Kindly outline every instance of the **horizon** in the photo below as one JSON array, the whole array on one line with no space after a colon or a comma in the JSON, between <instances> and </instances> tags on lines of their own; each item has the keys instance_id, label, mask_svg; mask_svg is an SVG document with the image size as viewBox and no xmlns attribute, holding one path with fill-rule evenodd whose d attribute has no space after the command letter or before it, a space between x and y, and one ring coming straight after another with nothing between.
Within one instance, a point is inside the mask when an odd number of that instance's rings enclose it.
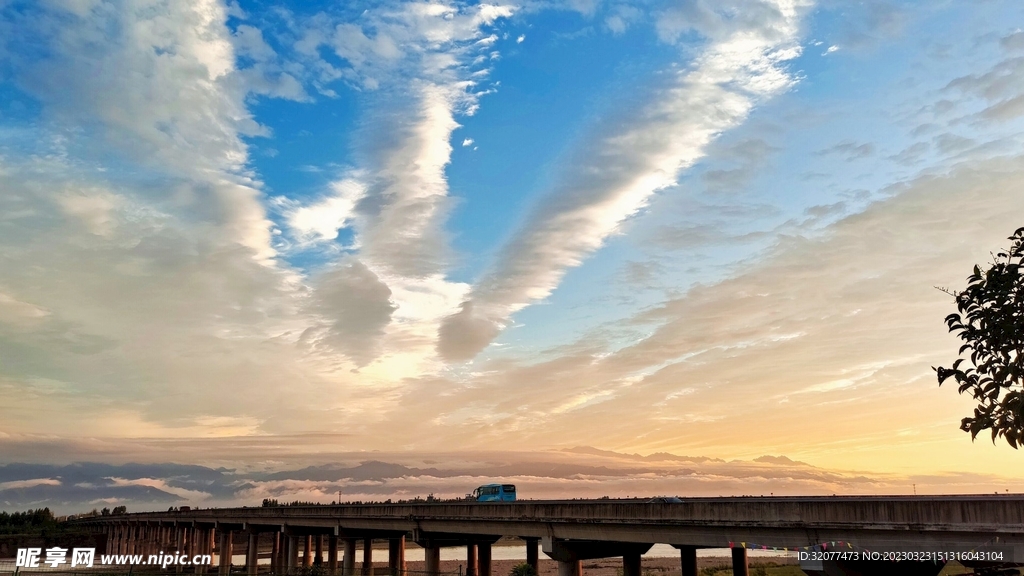
<instances>
[{"instance_id":1,"label":"horizon","mask_svg":"<svg viewBox=\"0 0 1024 576\"><path fill-rule=\"evenodd\" d=\"M1024 124L1024 18L1024 5L1008 0L981 3L811 0L643 1L582 0L329 2L21 0L0 3L0 474L0 510L196 505L346 495L447 493L501 471L535 494L785 494L1022 493L1024 458L1004 441L975 440L958 428L977 403L950 384L939 387L932 367L953 364L960 342L943 321L975 265L986 265L1023 223ZM392 466L352 477L328 475L330 464L352 469L370 460Z\"/></svg>"}]
</instances>

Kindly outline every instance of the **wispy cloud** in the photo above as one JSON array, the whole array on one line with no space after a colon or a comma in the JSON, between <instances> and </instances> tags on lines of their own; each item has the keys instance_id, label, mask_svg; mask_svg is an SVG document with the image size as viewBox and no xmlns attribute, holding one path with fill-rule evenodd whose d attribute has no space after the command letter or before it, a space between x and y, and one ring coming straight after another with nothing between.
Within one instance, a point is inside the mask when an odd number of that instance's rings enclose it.
<instances>
[{"instance_id":1,"label":"wispy cloud","mask_svg":"<svg viewBox=\"0 0 1024 576\"><path fill-rule=\"evenodd\" d=\"M465 7L450 4L413 2L388 4L364 12L358 23L335 23L325 14L311 20L296 48L313 58L321 48L329 49L346 64L339 69L320 59L317 66L372 93L374 99L360 144L366 160L358 176L333 184L334 191L315 205L293 208L289 221L298 239L334 239L339 228L351 228L358 253L346 256L347 267L361 266L387 293L393 312L372 332L377 339L397 345L369 345L364 350L398 349L411 370L426 368L434 356L432 341L439 317L451 312L465 293L465 285L444 280L451 253L442 225L449 206L446 167L450 161L457 114L474 114L483 91L478 85L488 70L476 57L491 53L495 37L485 32L497 20L512 15L511 7L492 5ZM344 309L331 310L332 303L352 302L365 292L348 292L336 299L318 299L325 304L317 310L323 317L345 317ZM335 324L340 331L368 338L370 333L346 331L346 321ZM338 339L319 340L314 331L306 336L327 346ZM360 356L359 366L374 358ZM315 276L314 283L326 280L327 276ZM474 139L466 138L461 145L470 146Z\"/></svg>"},{"instance_id":2,"label":"wispy cloud","mask_svg":"<svg viewBox=\"0 0 1024 576\"><path fill-rule=\"evenodd\" d=\"M741 123L756 104L790 87L796 81L784 68L786 61L800 54L797 42L800 15L805 6L789 1L762 6L772 17L758 24L727 32L713 30L722 36L711 43L689 68L673 73L673 79L652 98L653 104L631 119L626 131L609 131L569 163L575 169L568 171L520 232L506 245L493 269L478 281L459 312L447 319L440 329L438 349L443 358L453 361L469 360L486 347L506 326L512 314L535 301L545 298L557 287L567 268L576 266L617 230L621 222L643 208L651 194L675 184L677 173L697 161L717 134Z\"/></svg>"},{"instance_id":3,"label":"wispy cloud","mask_svg":"<svg viewBox=\"0 0 1024 576\"><path fill-rule=\"evenodd\" d=\"M30 488L40 486L61 486L62 482L58 479L52 478L38 478L40 479L21 480L2 482L0 482L0 491Z\"/></svg>"}]
</instances>

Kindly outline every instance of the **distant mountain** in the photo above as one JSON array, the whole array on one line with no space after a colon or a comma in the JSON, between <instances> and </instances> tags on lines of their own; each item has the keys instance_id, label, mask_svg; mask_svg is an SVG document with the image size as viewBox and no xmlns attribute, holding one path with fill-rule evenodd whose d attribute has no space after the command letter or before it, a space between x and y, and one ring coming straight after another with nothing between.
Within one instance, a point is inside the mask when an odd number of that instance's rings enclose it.
<instances>
[{"instance_id":1,"label":"distant mountain","mask_svg":"<svg viewBox=\"0 0 1024 576\"><path fill-rule=\"evenodd\" d=\"M599 449L587 446L579 446L577 447L564 449L561 451L571 453L593 455L598 456L630 459L649 462L660 461L710 462L724 462L724 460L716 458L701 457L681 456L665 452L658 452L645 456L635 453L629 454Z\"/></svg>"}]
</instances>

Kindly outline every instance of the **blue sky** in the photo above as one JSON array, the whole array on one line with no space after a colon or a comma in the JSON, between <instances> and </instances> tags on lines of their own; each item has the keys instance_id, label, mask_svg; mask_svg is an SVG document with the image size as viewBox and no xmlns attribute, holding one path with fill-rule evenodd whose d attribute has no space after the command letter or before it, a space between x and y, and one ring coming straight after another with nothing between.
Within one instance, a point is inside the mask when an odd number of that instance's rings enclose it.
<instances>
[{"instance_id":1,"label":"blue sky","mask_svg":"<svg viewBox=\"0 0 1024 576\"><path fill-rule=\"evenodd\" d=\"M523 449L558 450L586 444L605 450L746 459L778 453L822 467L884 474L1024 474L1008 447L972 441L956 428L971 402L935 385L931 366L952 362L957 344L941 324L952 303L934 286L956 286L1020 225L1024 91L1024 8L1012 1L910 3L824 0L431 2L311 3L53 0L39 3L0 1L0 393L0 442L12 460L37 459L30 447L56 442L55 454L161 461L145 443L157 438L184 447L265 437L292 446L310 434L332 438L329 451L470 451L501 441ZM212 450L194 463L221 465L226 451ZM245 467L271 464L252 455Z\"/></svg>"}]
</instances>

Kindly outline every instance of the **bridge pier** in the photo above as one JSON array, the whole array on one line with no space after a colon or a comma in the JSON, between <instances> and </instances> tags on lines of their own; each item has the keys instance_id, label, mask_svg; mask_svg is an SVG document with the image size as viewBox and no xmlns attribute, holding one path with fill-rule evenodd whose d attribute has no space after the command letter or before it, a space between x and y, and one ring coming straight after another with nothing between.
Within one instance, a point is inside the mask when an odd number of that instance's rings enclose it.
<instances>
[{"instance_id":1,"label":"bridge pier","mask_svg":"<svg viewBox=\"0 0 1024 576\"><path fill-rule=\"evenodd\" d=\"M492 552L492 542L478 542L477 545L478 567L478 576L491 576L492 572L491 568Z\"/></svg>"},{"instance_id":2,"label":"bridge pier","mask_svg":"<svg viewBox=\"0 0 1024 576\"><path fill-rule=\"evenodd\" d=\"M749 570L747 550L745 547L733 547L731 550L733 576L749 576Z\"/></svg>"},{"instance_id":3,"label":"bridge pier","mask_svg":"<svg viewBox=\"0 0 1024 576\"><path fill-rule=\"evenodd\" d=\"M185 528L182 526L175 525L172 527L175 550L182 554L186 554L185 545ZM179 564L175 564L175 573L179 575L182 571L182 566Z\"/></svg>"},{"instance_id":4,"label":"bridge pier","mask_svg":"<svg viewBox=\"0 0 1024 576\"><path fill-rule=\"evenodd\" d=\"M405 576L406 572L405 551L405 535L389 538L389 576Z\"/></svg>"},{"instance_id":5,"label":"bridge pier","mask_svg":"<svg viewBox=\"0 0 1024 576\"><path fill-rule=\"evenodd\" d=\"M281 567L280 556L281 558L280 534L279 530L272 533L271 542L270 571L274 574L279 574Z\"/></svg>"},{"instance_id":6,"label":"bridge pier","mask_svg":"<svg viewBox=\"0 0 1024 576\"><path fill-rule=\"evenodd\" d=\"M641 554L635 551L631 551L623 554L623 576L641 576Z\"/></svg>"},{"instance_id":7,"label":"bridge pier","mask_svg":"<svg viewBox=\"0 0 1024 576\"><path fill-rule=\"evenodd\" d=\"M250 529L248 533L248 538L246 556L246 573L250 576L256 576L258 569L259 545L259 537L260 535L258 531Z\"/></svg>"},{"instance_id":8,"label":"bridge pier","mask_svg":"<svg viewBox=\"0 0 1024 576\"><path fill-rule=\"evenodd\" d=\"M590 540L566 540L544 537L541 541L544 553L558 562L559 576L582 576L582 560L619 556L623 557L624 576L639 576L641 569L641 555L650 549L654 544Z\"/></svg>"},{"instance_id":9,"label":"bridge pier","mask_svg":"<svg viewBox=\"0 0 1024 576\"><path fill-rule=\"evenodd\" d=\"M323 558L323 551L324 535L320 534L315 537L315 555L313 561L313 565L322 565L324 561Z\"/></svg>"},{"instance_id":10,"label":"bridge pier","mask_svg":"<svg viewBox=\"0 0 1024 576\"><path fill-rule=\"evenodd\" d=\"M363 540L363 557L361 571L362 576L373 576L374 570L372 558L372 547L373 537L365 537Z\"/></svg>"},{"instance_id":11,"label":"bridge pier","mask_svg":"<svg viewBox=\"0 0 1024 576\"><path fill-rule=\"evenodd\" d=\"M313 565L312 548L312 535L308 534L303 537L303 552L302 563L303 567L308 568Z\"/></svg>"},{"instance_id":12,"label":"bridge pier","mask_svg":"<svg viewBox=\"0 0 1024 576\"><path fill-rule=\"evenodd\" d=\"M345 538L344 543L343 570L343 576L355 576L356 538Z\"/></svg>"},{"instance_id":13,"label":"bridge pier","mask_svg":"<svg viewBox=\"0 0 1024 576\"><path fill-rule=\"evenodd\" d=\"M575 560L568 560L564 561L560 560L558 562L558 576L583 576L582 567L582 561L578 559Z\"/></svg>"},{"instance_id":14,"label":"bridge pier","mask_svg":"<svg viewBox=\"0 0 1024 576\"><path fill-rule=\"evenodd\" d=\"M208 540L206 536L206 530L197 526L193 528L196 542L194 547L195 555L203 555L207 553L207 544ZM194 573L198 575L205 573L205 566L197 561L194 567Z\"/></svg>"},{"instance_id":15,"label":"bridge pier","mask_svg":"<svg viewBox=\"0 0 1024 576\"><path fill-rule=\"evenodd\" d=\"M230 573L232 562L233 542L234 532L231 530L221 530L220 534L219 555L219 574L226 575Z\"/></svg>"},{"instance_id":16,"label":"bridge pier","mask_svg":"<svg viewBox=\"0 0 1024 576\"><path fill-rule=\"evenodd\" d=\"M192 549L192 544L193 538L191 530L191 526L180 526L181 547L184 553L190 556L193 554Z\"/></svg>"},{"instance_id":17,"label":"bridge pier","mask_svg":"<svg viewBox=\"0 0 1024 576\"><path fill-rule=\"evenodd\" d=\"M540 538L523 538L526 542L526 563L533 567L534 573L539 574L539 558L538 551Z\"/></svg>"},{"instance_id":18,"label":"bridge pier","mask_svg":"<svg viewBox=\"0 0 1024 576\"><path fill-rule=\"evenodd\" d=\"M698 576L697 561L697 548L690 546L679 546L677 547L680 551L681 567L682 576Z\"/></svg>"},{"instance_id":19,"label":"bridge pier","mask_svg":"<svg viewBox=\"0 0 1024 576\"><path fill-rule=\"evenodd\" d=\"M438 576L440 572L440 547L435 545L424 546L425 568L426 576Z\"/></svg>"},{"instance_id":20,"label":"bridge pier","mask_svg":"<svg viewBox=\"0 0 1024 576\"><path fill-rule=\"evenodd\" d=\"M333 534L328 536L328 573L332 576L336 576L338 569L338 541L339 539L337 535Z\"/></svg>"},{"instance_id":21,"label":"bridge pier","mask_svg":"<svg viewBox=\"0 0 1024 576\"><path fill-rule=\"evenodd\" d=\"M125 526L124 531L125 529L125 544L124 546L125 550L124 554L134 554L134 549L132 539L133 526L129 524Z\"/></svg>"},{"instance_id":22,"label":"bridge pier","mask_svg":"<svg viewBox=\"0 0 1024 576\"><path fill-rule=\"evenodd\" d=\"M207 548L207 552L205 552L211 556L211 564L212 560L213 553L215 549L215 543L216 541L215 536L216 532L215 525L210 527L207 531L207 540L206 544Z\"/></svg>"},{"instance_id":23,"label":"bridge pier","mask_svg":"<svg viewBox=\"0 0 1024 576\"><path fill-rule=\"evenodd\" d=\"M291 572L298 568L299 564L299 536L290 533L287 538L286 567L286 572Z\"/></svg>"},{"instance_id":24,"label":"bridge pier","mask_svg":"<svg viewBox=\"0 0 1024 576\"><path fill-rule=\"evenodd\" d=\"M466 545L467 551L467 559L466 576L478 576L477 565L477 548L475 543L471 543Z\"/></svg>"}]
</instances>

